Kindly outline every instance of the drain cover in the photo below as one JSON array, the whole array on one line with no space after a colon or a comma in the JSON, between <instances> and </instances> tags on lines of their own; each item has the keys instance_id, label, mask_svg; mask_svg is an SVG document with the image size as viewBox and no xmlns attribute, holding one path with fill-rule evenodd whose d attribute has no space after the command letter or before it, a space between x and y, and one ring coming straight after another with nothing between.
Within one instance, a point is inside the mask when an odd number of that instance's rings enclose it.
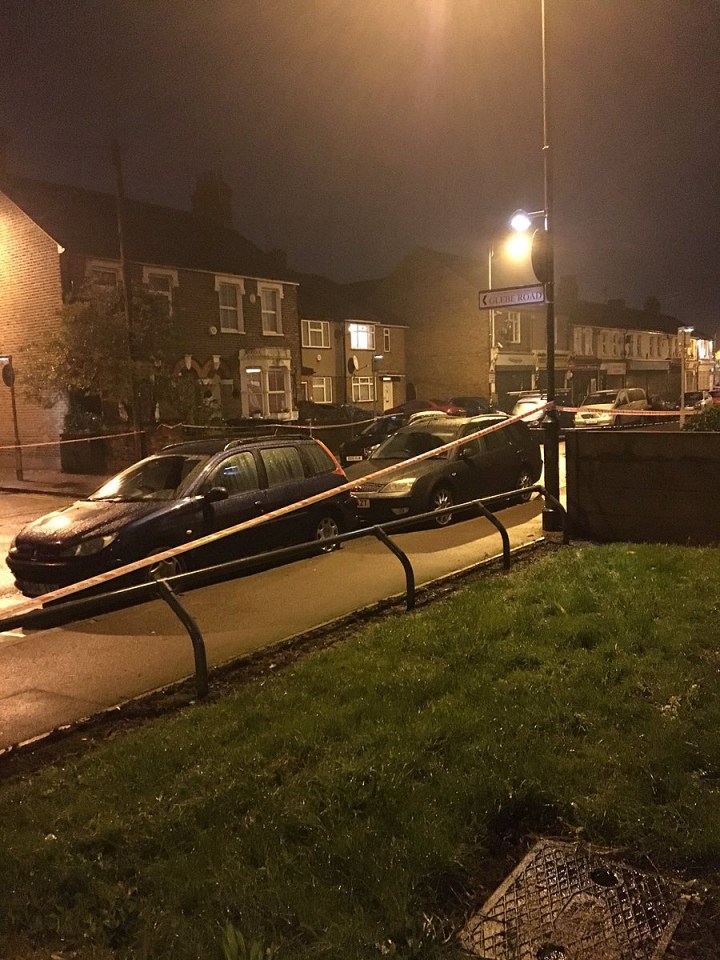
<instances>
[{"instance_id":1,"label":"drain cover","mask_svg":"<svg viewBox=\"0 0 720 960\"><path fill-rule=\"evenodd\" d=\"M466 950L482 960L661 960L681 917L684 906L678 886L658 876L644 873L622 864L611 863L590 849L570 844L542 841L535 845L462 931L459 941Z\"/></svg>"}]
</instances>

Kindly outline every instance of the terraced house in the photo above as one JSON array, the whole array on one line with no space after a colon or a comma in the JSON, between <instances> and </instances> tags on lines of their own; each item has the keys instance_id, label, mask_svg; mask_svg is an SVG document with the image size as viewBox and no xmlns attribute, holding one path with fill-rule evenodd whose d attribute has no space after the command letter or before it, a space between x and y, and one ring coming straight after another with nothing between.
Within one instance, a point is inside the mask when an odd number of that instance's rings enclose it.
<instances>
[{"instance_id":1,"label":"terraced house","mask_svg":"<svg viewBox=\"0 0 720 960\"><path fill-rule=\"evenodd\" d=\"M301 363L300 330L297 303L297 283L286 268L283 255L264 252L232 228L230 190L215 173L199 177L190 212L133 200L124 203L123 231L126 267L131 285L142 284L167 300L169 310L178 317L184 341L175 361L174 376L198 379L225 419L256 416L291 420L297 418L296 400ZM0 353L13 356L18 384L22 382L22 346L31 338L44 337L58 321L57 312L64 298L83 285L115 286L123 282L115 195L24 178L4 178L0 192ZM17 390L18 420L22 443L58 439L65 409L45 410L27 403ZM0 394L0 442L11 442L12 426L8 404Z\"/></svg>"}]
</instances>

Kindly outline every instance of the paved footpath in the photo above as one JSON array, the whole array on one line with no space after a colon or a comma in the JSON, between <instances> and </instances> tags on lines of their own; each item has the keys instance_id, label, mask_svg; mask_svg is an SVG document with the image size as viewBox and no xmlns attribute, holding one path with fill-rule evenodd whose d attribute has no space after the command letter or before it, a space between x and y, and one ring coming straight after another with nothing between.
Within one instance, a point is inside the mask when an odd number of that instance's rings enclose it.
<instances>
[{"instance_id":1,"label":"paved footpath","mask_svg":"<svg viewBox=\"0 0 720 960\"><path fill-rule=\"evenodd\" d=\"M62 627L25 633L21 630L0 633L0 750L38 736L194 674L192 644L185 630L166 604L156 601ZM371 536L346 543L341 550L185 594L182 600L203 633L210 667L294 636L404 592L405 580L401 562ZM426 530L403 534L398 539L412 560L418 586L501 554L500 536L488 521L479 518L458 523L443 531ZM513 547L520 547L541 539L541 500L503 510Z\"/></svg>"}]
</instances>

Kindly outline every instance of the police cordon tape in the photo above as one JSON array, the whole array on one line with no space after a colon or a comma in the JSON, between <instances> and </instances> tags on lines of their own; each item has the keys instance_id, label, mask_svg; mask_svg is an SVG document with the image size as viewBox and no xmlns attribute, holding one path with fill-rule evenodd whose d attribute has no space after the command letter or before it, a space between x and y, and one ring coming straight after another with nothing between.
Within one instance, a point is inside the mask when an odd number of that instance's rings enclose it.
<instances>
[{"instance_id":1,"label":"police cordon tape","mask_svg":"<svg viewBox=\"0 0 720 960\"><path fill-rule=\"evenodd\" d=\"M432 450L408 459L310 497L195 540L141 559L79 582L22 602L8 609L5 614L9 617L42 608L47 604L126 576L224 538L255 527L300 509L335 497L340 493L351 490L369 481L373 481L463 445L475 439L496 432L525 419L530 414L551 407L552 403L548 404L519 416L511 417L484 429L437 447ZM318 441L326 449L322 441Z\"/></svg>"},{"instance_id":2,"label":"police cordon tape","mask_svg":"<svg viewBox=\"0 0 720 960\"><path fill-rule=\"evenodd\" d=\"M58 446L66 444L83 443L90 440L103 439L111 439L135 435L143 431L129 431L124 433L112 434L90 435L79 438L64 440L47 441L37 442L29 442L18 444L0 446L0 451L22 449L34 447Z\"/></svg>"},{"instance_id":3,"label":"police cordon tape","mask_svg":"<svg viewBox=\"0 0 720 960\"><path fill-rule=\"evenodd\" d=\"M31 442L9 445L0 445L0 452L20 449L82 443L92 440L108 440L140 434L147 431L128 431L123 433L91 435L65 440ZM365 426L398 414L383 414L378 416L364 420L332 424L300 424L294 421L288 421L276 424L268 424L268 429L285 429L314 431L318 429L322 431ZM686 416L693 416L700 412L694 408L685 408L669 411L612 409L613 416L633 416L663 418L677 418L681 412ZM169 424L160 423L156 426L168 429L196 430L200 431L207 430L217 431L223 429L222 425ZM556 406L557 411L575 413L579 410L597 412L610 412L607 407L586 407ZM531 415L550 407L552 403L548 403L543 406L534 408ZM515 419L523 419L530 414L526 414ZM264 421L258 419L257 423L260 427ZM243 429L230 427L229 429Z\"/></svg>"},{"instance_id":4,"label":"police cordon tape","mask_svg":"<svg viewBox=\"0 0 720 960\"><path fill-rule=\"evenodd\" d=\"M699 411L693 408L683 408L683 410L663 411L632 409L625 410L621 408L609 408L606 406L586 406L576 407L558 406L556 409L560 412L569 412L576 413L579 411L587 412L610 413L614 416L651 417L672 417L677 418L681 412L686 416L696 415Z\"/></svg>"}]
</instances>

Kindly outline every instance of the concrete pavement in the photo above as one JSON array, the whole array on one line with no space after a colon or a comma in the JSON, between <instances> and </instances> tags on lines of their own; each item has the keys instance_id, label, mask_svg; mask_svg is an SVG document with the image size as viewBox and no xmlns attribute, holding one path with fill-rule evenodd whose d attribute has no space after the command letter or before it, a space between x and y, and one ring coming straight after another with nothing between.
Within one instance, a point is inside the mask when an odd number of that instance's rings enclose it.
<instances>
[{"instance_id":1,"label":"concrete pavement","mask_svg":"<svg viewBox=\"0 0 720 960\"><path fill-rule=\"evenodd\" d=\"M0 749L5 749L194 674L192 645L184 628L164 603L157 601L66 626L26 633L20 630L0 634ZM341 550L186 594L181 599L203 633L210 667L288 639L404 592L405 578L400 561L371 536L345 544ZM477 518L458 523L445 530L422 530L401 535L397 538L412 560L418 587L457 571L466 570L501 553L499 534L488 521ZM541 500L503 510L513 549L530 544L541 538Z\"/></svg>"}]
</instances>

